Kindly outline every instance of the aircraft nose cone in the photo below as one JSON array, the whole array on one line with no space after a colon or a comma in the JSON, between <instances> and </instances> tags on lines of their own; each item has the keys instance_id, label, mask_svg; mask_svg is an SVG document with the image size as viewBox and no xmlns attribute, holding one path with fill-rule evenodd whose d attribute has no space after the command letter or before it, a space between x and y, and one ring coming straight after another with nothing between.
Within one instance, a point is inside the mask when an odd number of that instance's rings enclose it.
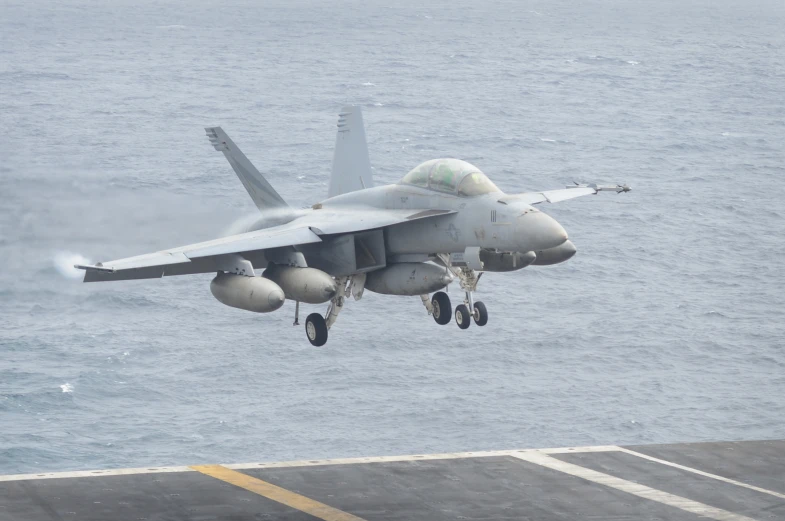
<instances>
[{"instance_id":1,"label":"aircraft nose cone","mask_svg":"<svg viewBox=\"0 0 785 521\"><path fill-rule=\"evenodd\" d=\"M518 230L519 238L522 247L520 251L542 250L552 248L559 246L569 239L567 233L564 229L555 219L540 211L531 211L519 217Z\"/></svg>"}]
</instances>

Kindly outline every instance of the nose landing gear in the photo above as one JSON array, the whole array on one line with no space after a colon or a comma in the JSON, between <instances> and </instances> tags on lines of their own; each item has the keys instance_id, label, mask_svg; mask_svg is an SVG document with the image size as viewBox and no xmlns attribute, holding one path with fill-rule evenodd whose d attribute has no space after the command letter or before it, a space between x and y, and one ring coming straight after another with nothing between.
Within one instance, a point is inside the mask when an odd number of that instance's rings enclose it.
<instances>
[{"instance_id":1,"label":"nose landing gear","mask_svg":"<svg viewBox=\"0 0 785 521\"><path fill-rule=\"evenodd\" d=\"M487 309L484 303L480 301L474 302L474 309L473 318L475 322L478 326L483 326L487 324L488 318L488 314Z\"/></svg>"},{"instance_id":2,"label":"nose landing gear","mask_svg":"<svg viewBox=\"0 0 785 521\"><path fill-rule=\"evenodd\" d=\"M455 321L459 328L463 329L467 329L471 324L471 315L468 310L467 306L465 304L461 304L456 306L455 313Z\"/></svg>"},{"instance_id":3,"label":"nose landing gear","mask_svg":"<svg viewBox=\"0 0 785 521\"><path fill-rule=\"evenodd\" d=\"M462 303L455 307L454 314L456 324L462 329L467 329L473 320L477 326L485 326L488 321L488 312L484 303L480 301L474 302L473 294L482 275L474 270L467 267L457 267L450 265L448 256L440 256L438 261L459 278L461 289L465 290L465 297ZM444 325L450 322L450 317L453 313L449 297L445 292L434 293L433 298L429 300L427 294L421 295L422 301L428 312L438 324Z\"/></svg>"},{"instance_id":4,"label":"nose landing gear","mask_svg":"<svg viewBox=\"0 0 785 521\"><path fill-rule=\"evenodd\" d=\"M465 267L457 269L452 267L452 271L459 277L461 287L465 292L465 296L464 303L456 307L456 323L462 329L469 328L472 318L477 326L483 326L487 324L488 318L488 312L484 303L480 301L475 302L473 299L473 292L477 290L477 285L483 273L478 274L475 270ZM459 308L461 312L459 317Z\"/></svg>"}]
</instances>

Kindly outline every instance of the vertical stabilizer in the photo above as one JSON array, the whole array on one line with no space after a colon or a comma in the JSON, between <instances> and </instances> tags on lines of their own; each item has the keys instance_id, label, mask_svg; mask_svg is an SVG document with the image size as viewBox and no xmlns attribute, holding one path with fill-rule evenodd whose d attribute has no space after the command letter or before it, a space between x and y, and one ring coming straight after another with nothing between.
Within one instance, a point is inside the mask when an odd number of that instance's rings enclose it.
<instances>
[{"instance_id":1,"label":"vertical stabilizer","mask_svg":"<svg viewBox=\"0 0 785 521\"><path fill-rule=\"evenodd\" d=\"M289 206L264 177L254 166L223 130L219 127L210 127L205 129L208 138L216 150L223 153L259 210L264 211L276 208L290 208Z\"/></svg>"},{"instance_id":2,"label":"vertical stabilizer","mask_svg":"<svg viewBox=\"0 0 785 521\"><path fill-rule=\"evenodd\" d=\"M372 187L373 182L370 162L361 110L360 106L348 106L343 108L339 115L338 128L331 175L328 193L328 198L346 193Z\"/></svg>"}]
</instances>

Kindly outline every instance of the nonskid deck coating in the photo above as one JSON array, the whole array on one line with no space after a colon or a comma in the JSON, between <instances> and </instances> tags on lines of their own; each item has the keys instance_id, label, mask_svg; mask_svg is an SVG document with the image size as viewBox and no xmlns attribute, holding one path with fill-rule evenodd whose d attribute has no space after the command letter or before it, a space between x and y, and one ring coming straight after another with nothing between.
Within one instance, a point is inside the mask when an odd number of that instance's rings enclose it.
<instances>
[{"instance_id":1,"label":"nonskid deck coating","mask_svg":"<svg viewBox=\"0 0 785 521\"><path fill-rule=\"evenodd\" d=\"M607 446L479 452L290 462L133 469L0 476L0 521L77 520L115 520L218 519L247 520L269 519L345 521L483 519L651 519L674 520L713 519L733 521L785 519L785 440L773 441L682 444L625 447Z\"/></svg>"}]
</instances>

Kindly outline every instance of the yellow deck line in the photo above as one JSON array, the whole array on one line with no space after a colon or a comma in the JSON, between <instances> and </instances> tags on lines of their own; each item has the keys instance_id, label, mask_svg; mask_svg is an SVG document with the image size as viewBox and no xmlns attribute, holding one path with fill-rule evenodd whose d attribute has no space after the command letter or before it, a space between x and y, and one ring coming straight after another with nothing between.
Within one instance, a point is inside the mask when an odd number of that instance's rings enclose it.
<instances>
[{"instance_id":1,"label":"yellow deck line","mask_svg":"<svg viewBox=\"0 0 785 521\"><path fill-rule=\"evenodd\" d=\"M243 473L218 465L197 465L190 468L209 476L252 492L325 521L366 521L358 517L296 493Z\"/></svg>"}]
</instances>

